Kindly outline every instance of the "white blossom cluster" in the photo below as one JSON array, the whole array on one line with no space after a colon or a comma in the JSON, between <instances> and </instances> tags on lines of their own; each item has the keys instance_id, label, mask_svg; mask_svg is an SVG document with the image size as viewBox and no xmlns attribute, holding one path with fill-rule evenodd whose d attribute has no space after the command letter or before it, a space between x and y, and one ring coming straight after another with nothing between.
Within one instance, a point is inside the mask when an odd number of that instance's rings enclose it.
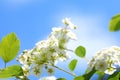
<instances>
[{"instance_id":1,"label":"white blossom cluster","mask_svg":"<svg viewBox=\"0 0 120 80\"><path fill-rule=\"evenodd\" d=\"M74 40L76 39L76 35L72 32L72 29L76 29L76 27L72 22L71 24L70 19L66 18L63 21L63 22L65 25L65 27L59 28L56 27L52 29L52 31L46 40L40 41L37 43L36 44L34 48L30 50L24 50L22 54L19 56L17 60L19 61L22 66L23 71L25 76L28 76L32 71L32 74L39 76L40 76L41 72L42 74L42 69L44 68L46 69L48 73L50 73L54 72L54 68L50 66L56 65L55 64L59 61L65 61L70 58L70 56L67 52L67 50L66 46L69 41L69 40L73 39ZM49 79L44 79L47 80Z\"/></svg>"},{"instance_id":2,"label":"white blossom cluster","mask_svg":"<svg viewBox=\"0 0 120 80\"><path fill-rule=\"evenodd\" d=\"M97 52L97 53L91 60L88 65L88 70L92 70L94 67L97 71L98 70L110 75L114 73L116 70L117 72L118 67L120 67L120 47L115 46L111 46L113 47L103 49Z\"/></svg>"}]
</instances>

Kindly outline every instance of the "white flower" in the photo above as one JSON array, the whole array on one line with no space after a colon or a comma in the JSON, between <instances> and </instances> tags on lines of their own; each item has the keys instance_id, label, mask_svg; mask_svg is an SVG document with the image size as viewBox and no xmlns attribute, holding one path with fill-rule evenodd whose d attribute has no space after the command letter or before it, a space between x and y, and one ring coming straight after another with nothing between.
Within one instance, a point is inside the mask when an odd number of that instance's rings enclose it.
<instances>
[{"instance_id":1,"label":"white flower","mask_svg":"<svg viewBox=\"0 0 120 80\"><path fill-rule=\"evenodd\" d=\"M104 72L105 73L110 75L114 73L117 69L115 68L118 68L114 65L116 65L120 66L120 47L114 46L113 46L109 48L105 48L97 52L97 53L92 59L89 63L88 66L88 70L92 70L92 69L94 66L96 70L99 70Z\"/></svg>"},{"instance_id":2,"label":"white flower","mask_svg":"<svg viewBox=\"0 0 120 80\"><path fill-rule=\"evenodd\" d=\"M25 64L22 66L22 69L25 76L28 76L29 74L30 66L29 66Z\"/></svg>"},{"instance_id":3,"label":"white flower","mask_svg":"<svg viewBox=\"0 0 120 80\"><path fill-rule=\"evenodd\" d=\"M49 77L45 77L38 79L41 80L57 80L57 78L53 76L47 76Z\"/></svg>"},{"instance_id":4,"label":"white flower","mask_svg":"<svg viewBox=\"0 0 120 80\"><path fill-rule=\"evenodd\" d=\"M41 77L40 76L42 72L42 66L37 65L34 65L33 69L32 67L32 74L36 75L37 77Z\"/></svg>"},{"instance_id":5,"label":"white flower","mask_svg":"<svg viewBox=\"0 0 120 80\"><path fill-rule=\"evenodd\" d=\"M112 68L108 68L105 72L107 74L112 75L116 70L117 69L110 67Z\"/></svg>"},{"instance_id":6,"label":"white flower","mask_svg":"<svg viewBox=\"0 0 120 80\"><path fill-rule=\"evenodd\" d=\"M92 60L88 62L88 65L87 70L91 71L93 68L96 62L94 58Z\"/></svg>"},{"instance_id":7,"label":"white flower","mask_svg":"<svg viewBox=\"0 0 120 80\"><path fill-rule=\"evenodd\" d=\"M54 27L53 29L52 27L52 31L57 33L58 32L59 32L63 29L61 28Z\"/></svg>"},{"instance_id":8,"label":"white flower","mask_svg":"<svg viewBox=\"0 0 120 80\"><path fill-rule=\"evenodd\" d=\"M75 34L76 33L71 32L73 31L68 31L67 36L71 39L77 40L77 38Z\"/></svg>"},{"instance_id":9,"label":"white flower","mask_svg":"<svg viewBox=\"0 0 120 80\"><path fill-rule=\"evenodd\" d=\"M108 65L108 64L105 60L101 59L99 60L97 60L95 65L95 69L98 70L103 71L103 72L107 69Z\"/></svg>"},{"instance_id":10,"label":"white flower","mask_svg":"<svg viewBox=\"0 0 120 80\"><path fill-rule=\"evenodd\" d=\"M19 56L17 60L22 64L26 63L28 56L29 56L28 51L29 50L24 50L22 54L20 55Z\"/></svg>"},{"instance_id":11,"label":"white flower","mask_svg":"<svg viewBox=\"0 0 120 80\"><path fill-rule=\"evenodd\" d=\"M41 48L45 48L49 45L47 45L47 40L42 40L44 41L39 41L38 44L37 42L35 47L38 52Z\"/></svg>"},{"instance_id":12,"label":"white flower","mask_svg":"<svg viewBox=\"0 0 120 80\"><path fill-rule=\"evenodd\" d=\"M47 68L47 73L51 75L52 74L54 73L54 68Z\"/></svg>"},{"instance_id":13,"label":"white flower","mask_svg":"<svg viewBox=\"0 0 120 80\"><path fill-rule=\"evenodd\" d=\"M59 60L61 61L65 61L71 58L71 56L67 53L60 53L59 56Z\"/></svg>"},{"instance_id":14,"label":"white flower","mask_svg":"<svg viewBox=\"0 0 120 80\"><path fill-rule=\"evenodd\" d=\"M41 73L43 68L48 67L52 65L56 65L58 61L65 61L69 59L70 57L68 53L67 52L67 48L66 46L69 41L69 40L74 39L76 39L76 35L71 31L71 29L75 29L75 25L71 23L69 19L66 18L65 21L64 19L66 27L60 28L52 28L52 32L50 34L47 39L40 41L37 43L35 45L32 50L27 50L23 51L23 53L19 56L18 60L21 64L24 71L25 75L32 72L34 75L39 76Z\"/></svg>"},{"instance_id":15,"label":"white flower","mask_svg":"<svg viewBox=\"0 0 120 80\"><path fill-rule=\"evenodd\" d=\"M65 24L65 25L70 27L72 29L76 29L77 27L77 26L73 24L70 20L70 18L66 18L61 21Z\"/></svg>"}]
</instances>

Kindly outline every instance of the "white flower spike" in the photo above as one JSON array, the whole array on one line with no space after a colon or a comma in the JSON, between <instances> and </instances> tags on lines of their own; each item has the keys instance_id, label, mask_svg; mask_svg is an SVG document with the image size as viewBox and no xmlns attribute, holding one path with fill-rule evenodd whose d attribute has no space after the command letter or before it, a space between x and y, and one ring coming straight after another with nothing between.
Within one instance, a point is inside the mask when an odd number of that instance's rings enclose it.
<instances>
[{"instance_id":1,"label":"white flower spike","mask_svg":"<svg viewBox=\"0 0 120 80\"><path fill-rule=\"evenodd\" d=\"M96 70L98 70L102 71L107 74L112 75L117 69L116 65L119 66L120 66L120 47L114 46L113 46L109 48L105 48L97 52L97 53L92 59L89 63L88 66L88 70L93 70L91 69L95 67Z\"/></svg>"},{"instance_id":2,"label":"white flower spike","mask_svg":"<svg viewBox=\"0 0 120 80\"><path fill-rule=\"evenodd\" d=\"M58 28L56 27L57 28L52 28L52 31L46 40L43 40L36 43L34 48L30 50L27 50L23 51L23 53L18 57L18 61L21 63L23 70L23 71L26 77L27 76L31 73L37 76L40 76L41 72L42 74L42 69L44 68L49 72L47 68L48 67L54 65L55 65L60 61L65 61L69 59L70 57L70 56L67 52L67 47L66 47L68 42L71 40L72 40L76 39L76 35L71 31L71 29L75 29L75 25L74 24L70 22L70 20L66 18L66 19L63 20L65 24L66 26L67 24L67 28L65 27ZM45 80L48 80L48 78L45 78ZM53 78L52 80L54 80Z\"/></svg>"}]
</instances>

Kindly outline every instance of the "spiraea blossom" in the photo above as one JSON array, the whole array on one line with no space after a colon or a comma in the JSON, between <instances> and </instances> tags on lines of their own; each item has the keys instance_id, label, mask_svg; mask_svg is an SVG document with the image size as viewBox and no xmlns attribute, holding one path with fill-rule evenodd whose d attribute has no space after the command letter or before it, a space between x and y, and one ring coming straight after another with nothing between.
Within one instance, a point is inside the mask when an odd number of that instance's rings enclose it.
<instances>
[{"instance_id":1,"label":"spiraea blossom","mask_svg":"<svg viewBox=\"0 0 120 80\"><path fill-rule=\"evenodd\" d=\"M34 48L29 50L24 50L22 54L19 56L17 60L19 61L22 66L23 70L25 76L27 76L32 73L33 74L37 76L41 76L39 75L43 72L42 71L44 67L48 73L50 73L54 72L54 68L52 67L51 69L51 66L53 66L57 64L57 62L61 61L65 61L69 59L70 57L70 56L67 50L68 50L66 46L67 44L70 40L74 40L76 39L76 35L72 32L72 29L77 29L73 27L77 27L72 23L71 23L69 19L68 20L67 18L63 20L63 22L65 25L64 27L58 28L56 27L52 29L52 31L46 40L40 41L36 43ZM49 79L44 79L47 80ZM42 80L44 80L43 78Z\"/></svg>"},{"instance_id":2,"label":"spiraea blossom","mask_svg":"<svg viewBox=\"0 0 120 80\"><path fill-rule=\"evenodd\" d=\"M78 27L72 23L71 24L70 18L66 18L62 20L63 23L68 26L72 29L76 29Z\"/></svg>"},{"instance_id":3,"label":"spiraea blossom","mask_svg":"<svg viewBox=\"0 0 120 80\"><path fill-rule=\"evenodd\" d=\"M92 70L94 67L97 71L98 70L110 75L114 73L116 71L117 71L119 65L120 67L120 47L115 46L111 46L113 47L103 49L97 52L97 54L93 57L88 66L88 70Z\"/></svg>"}]
</instances>

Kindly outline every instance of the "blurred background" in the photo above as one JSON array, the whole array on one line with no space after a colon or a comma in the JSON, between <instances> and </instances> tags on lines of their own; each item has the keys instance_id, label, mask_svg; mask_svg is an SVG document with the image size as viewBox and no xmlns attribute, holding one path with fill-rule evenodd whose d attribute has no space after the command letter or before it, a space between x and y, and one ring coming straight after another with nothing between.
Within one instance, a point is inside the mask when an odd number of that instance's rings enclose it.
<instances>
[{"instance_id":1,"label":"blurred background","mask_svg":"<svg viewBox=\"0 0 120 80\"><path fill-rule=\"evenodd\" d=\"M85 46L87 51L86 58L90 59L95 55L97 51L103 48L113 46L115 45L120 46L120 32L109 32L108 25L109 27L109 22L112 17L113 16L119 13L120 13L120 1L118 0L0 0L0 40L6 35L11 32L15 32L20 40L21 42L21 47L18 55L25 49L29 49L33 48L36 42L46 39L49 34L50 34L52 27L57 27L63 25L61 21L63 19L67 17L72 19L70 20L79 27L75 30L73 31L77 34L78 40L76 41L72 41L68 44L68 48L74 50L77 46L81 45ZM75 68L75 72L78 76L84 73L87 67L87 63L89 63L84 59L82 59L74 55L74 53L70 53L72 57L72 59L75 58L79 60L79 62L76 69ZM54 74L57 78L61 77L65 77L69 80L73 80L73 77L70 75L56 69L55 74ZM69 70L67 66L70 61L69 59L67 62L59 62L57 65L67 70ZM15 64L20 64L15 60L10 62L6 65L9 66ZM30 80L38 80L38 78L33 76L29 76ZM0 68L4 67L3 62L0 57ZM46 72L42 72L44 73L40 76L42 77L47 76ZM95 80L96 76L93 76L92 80Z\"/></svg>"}]
</instances>

